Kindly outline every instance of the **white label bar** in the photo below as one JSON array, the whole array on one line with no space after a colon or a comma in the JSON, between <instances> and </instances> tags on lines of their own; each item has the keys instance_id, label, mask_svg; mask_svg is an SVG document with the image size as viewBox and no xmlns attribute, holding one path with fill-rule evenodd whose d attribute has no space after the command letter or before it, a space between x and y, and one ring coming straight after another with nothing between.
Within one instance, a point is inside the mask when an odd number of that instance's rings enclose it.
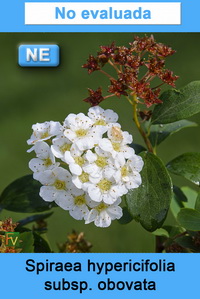
<instances>
[{"instance_id":1,"label":"white label bar","mask_svg":"<svg viewBox=\"0 0 200 299\"><path fill-rule=\"evenodd\" d=\"M98 25L132 25L130 24L139 25L181 25L181 3L177 2L135 2L102 2L100 3L94 2L41 2L25 3L25 24L28 25Z\"/></svg>"}]
</instances>

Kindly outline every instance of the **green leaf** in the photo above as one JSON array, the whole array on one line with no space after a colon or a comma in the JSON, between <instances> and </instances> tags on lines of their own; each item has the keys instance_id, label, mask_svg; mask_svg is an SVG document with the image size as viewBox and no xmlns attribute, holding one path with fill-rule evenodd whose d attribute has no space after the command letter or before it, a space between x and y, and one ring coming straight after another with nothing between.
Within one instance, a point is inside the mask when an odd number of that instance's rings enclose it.
<instances>
[{"instance_id":1,"label":"green leaf","mask_svg":"<svg viewBox=\"0 0 200 299\"><path fill-rule=\"evenodd\" d=\"M200 212L200 191L196 199L195 205L195 209Z\"/></svg>"},{"instance_id":2,"label":"green leaf","mask_svg":"<svg viewBox=\"0 0 200 299\"><path fill-rule=\"evenodd\" d=\"M139 221L143 227L147 230L152 232L161 227L166 217L169 207L172 196L172 184L171 179L165 167L160 159L151 153L146 152L141 154L144 162L144 166L141 172L142 184L139 188L130 190L126 196L126 202L130 213L136 221Z\"/></svg>"},{"instance_id":3,"label":"green leaf","mask_svg":"<svg viewBox=\"0 0 200 299\"><path fill-rule=\"evenodd\" d=\"M163 228L159 228L161 229L158 229L152 233L153 235L157 236L161 236L169 238L169 234L168 231Z\"/></svg>"},{"instance_id":4,"label":"green leaf","mask_svg":"<svg viewBox=\"0 0 200 299\"><path fill-rule=\"evenodd\" d=\"M200 183L200 153L195 153L189 152L191 153L186 153L179 156L174 159L167 164L167 167L169 171L177 175L184 177L194 183L199 185Z\"/></svg>"},{"instance_id":5,"label":"green leaf","mask_svg":"<svg viewBox=\"0 0 200 299\"><path fill-rule=\"evenodd\" d=\"M51 213L39 214L30 216L17 222L18 223L18 227L21 226L27 225L28 224L32 222L37 222L35 221L43 220L49 217L53 214L53 212L49 212Z\"/></svg>"},{"instance_id":6,"label":"green leaf","mask_svg":"<svg viewBox=\"0 0 200 299\"><path fill-rule=\"evenodd\" d=\"M155 124L165 124L188 118L189 117L200 112L200 81L195 81L190 83L183 88L179 90L172 89L167 91L162 94L160 98L163 102L155 107L152 116L152 122Z\"/></svg>"},{"instance_id":7,"label":"green leaf","mask_svg":"<svg viewBox=\"0 0 200 299\"><path fill-rule=\"evenodd\" d=\"M171 226L167 225L162 227L169 233L169 237L172 238L173 238L180 234L184 232L184 229L182 227L178 226Z\"/></svg>"},{"instance_id":8,"label":"green leaf","mask_svg":"<svg viewBox=\"0 0 200 299\"><path fill-rule=\"evenodd\" d=\"M182 206L183 203L181 202L187 202L187 198L183 191L177 186L174 185L173 188L174 196L176 201Z\"/></svg>"},{"instance_id":9,"label":"green leaf","mask_svg":"<svg viewBox=\"0 0 200 299\"><path fill-rule=\"evenodd\" d=\"M199 251L199 249L195 244L193 238L189 236L182 236L180 237L175 239L175 242L184 248L189 249L191 249L193 251Z\"/></svg>"},{"instance_id":10,"label":"green leaf","mask_svg":"<svg viewBox=\"0 0 200 299\"><path fill-rule=\"evenodd\" d=\"M137 154L137 155L142 152L147 150L142 146L138 144L132 143L130 146L135 150L135 154Z\"/></svg>"},{"instance_id":11,"label":"green leaf","mask_svg":"<svg viewBox=\"0 0 200 299\"><path fill-rule=\"evenodd\" d=\"M175 186L173 186L173 197L171 203L170 208L172 212L172 213L176 219L178 212L179 214L180 208L184 208L184 203L187 202L187 198L183 192L179 187Z\"/></svg>"},{"instance_id":12,"label":"green leaf","mask_svg":"<svg viewBox=\"0 0 200 299\"><path fill-rule=\"evenodd\" d=\"M132 215L130 214L127 207L123 207L123 216L117 221L121 224L126 224L130 223L133 219Z\"/></svg>"},{"instance_id":13,"label":"green leaf","mask_svg":"<svg viewBox=\"0 0 200 299\"><path fill-rule=\"evenodd\" d=\"M185 120L181 120L173 123L167 124L152 125L150 130L150 134L149 138L153 147L160 144L162 142L169 136L179 131L184 128L199 126L195 123L190 121Z\"/></svg>"},{"instance_id":14,"label":"green leaf","mask_svg":"<svg viewBox=\"0 0 200 299\"><path fill-rule=\"evenodd\" d=\"M181 189L186 196L187 198L187 202L183 202L184 207L186 208L190 208L194 209L196 200L198 193L194 190L187 186L183 186L185 187L181 187Z\"/></svg>"},{"instance_id":15,"label":"green leaf","mask_svg":"<svg viewBox=\"0 0 200 299\"><path fill-rule=\"evenodd\" d=\"M177 219L177 220L180 224L182 226L186 229L188 230L195 231L200 231L200 212L196 210L187 208L182 208L178 214Z\"/></svg>"},{"instance_id":16,"label":"green leaf","mask_svg":"<svg viewBox=\"0 0 200 299\"><path fill-rule=\"evenodd\" d=\"M182 204L181 207L179 203L177 203L176 199L175 201L175 196L173 196L170 206L170 209L174 217L177 218L178 212L179 214L180 209L184 207Z\"/></svg>"},{"instance_id":17,"label":"green leaf","mask_svg":"<svg viewBox=\"0 0 200 299\"><path fill-rule=\"evenodd\" d=\"M29 213L42 212L50 209L56 206L54 203L44 201L39 195L41 184L37 181L33 179L32 175L27 175L20 178L11 183L3 192L0 198L0 207L7 210L16 212L25 213Z\"/></svg>"},{"instance_id":18,"label":"green leaf","mask_svg":"<svg viewBox=\"0 0 200 299\"><path fill-rule=\"evenodd\" d=\"M50 253L52 252L50 248L49 244L47 240L45 240L45 235L41 235L35 232L33 232L34 238L34 252L37 253Z\"/></svg>"},{"instance_id":19,"label":"green leaf","mask_svg":"<svg viewBox=\"0 0 200 299\"><path fill-rule=\"evenodd\" d=\"M22 249L21 253L32 253L34 252L34 248L33 243L34 245L34 240L33 233L31 232L25 232L20 234L20 246Z\"/></svg>"}]
</instances>

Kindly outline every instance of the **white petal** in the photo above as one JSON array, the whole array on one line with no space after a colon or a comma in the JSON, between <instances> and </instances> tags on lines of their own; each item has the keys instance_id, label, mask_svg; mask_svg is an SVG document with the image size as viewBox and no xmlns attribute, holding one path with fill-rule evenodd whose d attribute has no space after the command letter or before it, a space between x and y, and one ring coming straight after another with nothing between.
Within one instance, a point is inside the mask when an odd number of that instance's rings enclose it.
<instances>
[{"instance_id":1,"label":"white petal","mask_svg":"<svg viewBox=\"0 0 200 299\"><path fill-rule=\"evenodd\" d=\"M100 179L101 181L102 175L100 172L97 173L93 175L91 175L89 176L89 180L92 184L96 184L99 183Z\"/></svg>"},{"instance_id":2,"label":"white petal","mask_svg":"<svg viewBox=\"0 0 200 299\"><path fill-rule=\"evenodd\" d=\"M112 178L116 171L117 170L112 167L108 167L110 166L106 167L105 168L103 172L104 175L107 180L108 178L108 180Z\"/></svg>"},{"instance_id":3,"label":"white petal","mask_svg":"<svg viewBox=\"0 0 200 299\"><path fill-rule=\"evenodd\" d=\"M107 111L106 109L104 113L106 121L106 122L111 123L116 123L118 121L118 117L117 113L116 113L112 110L111 109L107 109Z\"/></svg>"},{"instance_id":4,"label":"white petal","mask_svg":"<svg viewBox=\"0 0 200 299\"><path fill-rule=\"evenodd\" d=\"M131 157L130 162L130 166L133 171L138 171L139 173L142 169L144 165L144 163L141 157L136 155L135 155Z\"/></svg>"},{"instance_id":5,"label":"white petal","mask_svg":"<svg viewBox=\"0 0 200 299\"><path fill-rule=\"evenodd\" d=\"M86 219L89 212L89 211L86 205L83 205L79 206L74 206L69 212L69 213L74 219L78 220L82 220L83 218Z\"/></svg>"},{"instance_id":6,"label":"white petal","mask_svg":"<svg viewBox=\"0 0 200 299\"><path fill-rule=\"evenodd\" d=\"M134 176L131 176L131 180L130 181L126 183L126 187L129 189L131 189L138 188L141 184L142 182L141 177L139 173L135 173Z\"/></svg>"},{"instance_id":7,"label":"white petal","mask_svg":"<svg viewBox=\"0 0 200 299\"><path fill-rule=\"evenodd\" d=\"M55 200L56 196L56 189L54 187L50 186L43 186L40 188L40 192L39 195L46 201L51 202Z\"/></svg>"},{"instance_id":8,"label":"white petal","mask_svg":"<svg viewBox=\"0 0 200 299\"><path fill-rule=\"evenodd\" d=\"M64 126L69 127L72 125L75 125L76 123L76 119L75 121L76 117L76 114L70 113L72 114L69 114L66 118L64 122Z\"/></svg>"},{"instance_id":9,"label":"white petal","mask_svg":"<svg viewBox=\"0 0 200 299\"><path fill-rule=\"evenodd\" d=\"M99 169L96 164L88 164L84 166L83 167L84 172L86 172L87 173L95 176L99 171Z\"/></svg>"},{"instance_id":10,"label":"white petal","mask_svg":"<svg viewBox=\"0 0 200 299\"><path fill-rule=\"evenodd\" d=\"M117 199L117 195L118 197L117 193L115 198L113 197L108 193L104 194L102 194L102 199L104 203L105 201L105 203L110 205L114 203Z\"/></svg>"},{"instance_id":11,"label":"white petal","mask_svg":"<svg viewBox=\"0 0 200 299\"><path fill-rule=\"evenodd\" d=\"M77 175L81 175L82 171L82 169L78 164L72 163L69 165L69 168L72 174Z\"/></svg>"},{"instance_id":12,"label":"white petal","mask_svg":"<svg viewBox=\"0 0 200 299\"><path fill-rule=\"evenodd\" d=\"M105 138L101 139L99 142L99 146L102 150L107 151L112 153L113 151L113 147L109 139Z\"/></svg>"},{"instance_id":13,"label":"white petal","mask_svg":"<svg viewBox=\"0 0 200 299\"><path fill-rule=\"evenodd\" d=\"M115 172L113 176L117 184L118 183L119 183L121 179L121 170L119 170Z\"/></svg>"},{"instance_id":14,"label":"white petal","mask_svg":"<svg viewBox=\"0 0 200 299\"><path fill-rule=\"evenodd\" d=\"M115 167L118 168L124 165L125 163L125 158L123 153L121 152L117 153L117 154L114 161L115 161Z\"/></svg>"},{"instance_id":15,"label":"white petal","mask_svg":"<svg viewBox=\"0 0 200 299\"><path fill-rule=\"evenodd\" d=\"M73 204L73 197L70 192L63 190L57 190L56 195L55 201L57 205L58 205L62 208L66 210L68 210L68 207L71 207Z\"/></svg>"},{"instance_id":16,"label":"white petal","mask_svg":"<svg viewBox=\"0 0 200 299\"><path fill-rule=\"evenodd\" d=\"M66 151L64 155L64 158L67 164L75 163L74 159L69 151Z\"/></svg>"},{"instance_id":17,"label":"white petal","mask_svg":"<svg viewBox=\"0 0 200 299\"><path fill-rule=\"evenodd\" d=\"M76 142L75 142L79 150L83 151L89 149L90 149L94 146L95 140L93 138L89 137L86 137L76 140Z\"/></svg>"},{"instance_id":18,"label":"white petal","mask_svg":"<svg viewBox=\"0 0 200 299\"><path fill-rule=\"evenodd\" d=\"M88 193L89 195L93 201L100 202L101 200L101 195L102 195L99 189L99 188L94 185L91 185L88 189Z\"/></svg>"},{"instance_id":19,"label":"white petal","mask_svg":"<svg viewBox=\"0 0 200 299\"><path fill-rule=\"evenodd\" d=\"M97 155L95 154L90 150L88 150L85 155L85 157L89 163L92 163L97 160Z\"/></svg>"},{"instance_id":20,"label":"white petal","mask_svg":"<svg viewBox=\"0 0 200 299\"><path fill-rule=\"evenodd\" d=\"M53 173L54 169L52 170L47 170L43 172L39 172L37 175L37 178L35 178L39 181L40 181L41 184L46 185L52 185L55 181L56 178L54 174ZM33 174L36 175L36 174L37 173Z\"/></svg>"},{"instance_id":21,"label":"white petal","mask_svg":"<svg viewBox=\"0 0 200 299\"><path fill-rule=\"evenodd\" d=\"M35 152L37 156L38 157L42 159L44 159L48 157L49 156L50 148L49 146L46 142L40 141L36 143L34 147Z\"/></svg>"},{"instance_id":22,"label":"white petal","mask_svg":"<svg viewBox=\"0 0 200 299\"><path fill-rule=\"evenodd\" d=\"M127 132L126 131L122 133L123 135L123 143L126 144L131 144L133 141L132 135L131 135Z\"/></svg>"},{"instance_id":23,"label":"white petal","mask_svg":"<svg viewBox=\"0 0 200 299\"><path fill-rule=\"evenodd\" d=\"M78 176L74 175L72 178L72 181L75 186L79 189L81 189L83 185L83 184L80 180Z\"/></svg>"},{"instance_id":24,"label":"white petal","mask_svg":"<svg viewBox=\"0 0 200 299\"><path fill-rule=\"evenodd\" d=\"M91 208L97 207L99 204L99 202L94 201L90 199L90 197L86 195L86 199L88 197L87 201L87 205Z\"/></svg>"},{"instance_id":25,"label":"white petal","mask_svg":"<svg viewBox=\"0 0 200 299\"><path fill-rule=\"evenodd\" d=\"M34 158L30 160L29 163L29 167L33 172L37 172L44 171L46 168L44 164L43 160L42 160L38 158Z\"/></svg>"},{"instance_id":26,"label":"white petal","mask_svg":"<svg viewBox=\"0 0 200 299\"><path fill-rule=\"evenodd\" d=\"M75 132L69 129L67 129L64 131L64 135L71 141L74 142L75 138L76 140L76 136Z\"/></svg>"},{"instance_id":27,"label":"white petal","mask_svg":"<svg viewBox=\"0 0 200 299\"><path fill-rule=\"evenodd\" d=\"M123 150L124 157L127 159L131 159L135 154L135 153L134 149L129 146L127 146L125 145L122 150Z\"/></svg>"},{"instance_id":28,"label":"white petal","mask_svg":"<svg viewBox=\"0 0 200 299\"><path fill-rule=\"evenodd\" d=\"M54 168L53 173L56 177L58 179L62 181L69 182L71 179L71 175L68 170L65 169L61 167L59 167L55 169Z\"/></svg>"},{"instance_id":29,"label":"white petal","mask_svg":"<svg viewBox=\"0 0 200 299\"><path fill-rule=\"evenodd\" d=\"M50 121L50 130L49 128L50 135L57 135L61 133L63 129L60 123L58 122Z\"/></svg>"},{"instance_id":30,"label":"white petal","mask_svg":"<svg viewBox=\"0 0 200 299\"><path fill-rule=\"evenodd\" d=\"M63 158L63 153L61 153L61 152L57 146L53 145L51 145L51 150L53 154L56 158Z\"/></svg>"},{"instance_id":31,"label":"white petal","mask_svg":"<svg viewBox=\"0 0 200 299\"><path fill-rule=\"evenodd\" d=\"M98 212L94 209L92 209L88 214L85 220L85 224L88 224L92 222L96 219L97 216L98 218Z\"/></svg>"},{"instance_id":32,"label":"white petal","mask_svg":"<svg viewBox=\"0 0 200 299\"><path fill-rule=\"evenodd\" d=\"M111 222L111 218L110 217L107 213L106 211L102 211L99 216L99 218L98 216L94 222L97 227L106 227L110 226Z\"/></svg>"},{"instance_id":33,"label":"white petal","mask_svg":"<svg viewBox=\"0 0 200 299\"><path fill-rule=\"evenodd\" d=\"M89 108L88 115L91 119L96 120L97 120L100 115L100 117L103 116L104 112L104 109L99 106L97 106Z\"/></svg>"},{"instance_id":34,"label":"white petal","mask_svg":"<svg viewBox=\"0 0 200 299\"><path fill-rule=\"evenodd\" d=\"M115 206L111 206L107 208L107 212L109 216L110 216L112 220L116 219L120 219L121 218L123 214L122 212L122 208L118 206L114 205Z\"/></svg>"}]
</instances>

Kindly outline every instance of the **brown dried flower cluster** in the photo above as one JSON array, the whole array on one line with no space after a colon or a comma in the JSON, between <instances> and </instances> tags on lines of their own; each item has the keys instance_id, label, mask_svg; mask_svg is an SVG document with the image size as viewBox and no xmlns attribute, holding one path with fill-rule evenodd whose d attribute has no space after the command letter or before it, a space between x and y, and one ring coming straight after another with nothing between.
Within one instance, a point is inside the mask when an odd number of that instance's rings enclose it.
<instances>
[{"instance_id":1,"label":"brown dried flower cluster","mask_svg":"<svg viewBox=\"0 0 200 299\"><path fill-rule=\"evenodd\" d=\"M82 67L87 69L89 74L93 73L95 71L100 71L108 77L110 81L110 85L108 89L109 96L103 96L101 88L98 88L96 91L89 89L89 97L83 100L94 106L97 105L105 99L115 95L120 98L123 95L127 97L134 95L143 100L147 107L150 107L151 105L161 103L161 100L159 99L160 91L159 87L165 83L175 88L175 81L179 78L173 72L165 68L165 59L176 52L171 48L161 43L157 43L152 35L149 37L135 37L133 42L129 44L129 47L121 46L116 46L114 42L109 46L101 46L99 51L96 57L90 55L86 63ZM117 71L117 78L114 78L102 69L106 64L110 64ZM161 81L160 86L152 87L152 80L158 77ZM146 69L145 73L142 77L140 71Z\"/></svg>"},{"instance_id":2,"label":"brown dried flower cluster","mask_svg":"<svg viewBox=\"0 0 200 299\"><path fill-rule=\"evenodd\" d=\"M67 240L68 239L65 243L61 244L58 244L59 249L61 253L89 253L92 246L89 242L85 240L83 232L79 233L75 231L71 231L73 232L67 236Z\"/></svg>"},{"instance_id":3,"label":"brown dried flower cluster","mask_svg":"<svg viewBox=\"0 0 200 299\"><path fill-rule=\"evenodd\" d=\"M12 218L9 218L4 221L0 221L0 231L3 232L14 232L16 227L17 227L18 224L17 223L13 223Z\"/></svg>"}]
</instances>

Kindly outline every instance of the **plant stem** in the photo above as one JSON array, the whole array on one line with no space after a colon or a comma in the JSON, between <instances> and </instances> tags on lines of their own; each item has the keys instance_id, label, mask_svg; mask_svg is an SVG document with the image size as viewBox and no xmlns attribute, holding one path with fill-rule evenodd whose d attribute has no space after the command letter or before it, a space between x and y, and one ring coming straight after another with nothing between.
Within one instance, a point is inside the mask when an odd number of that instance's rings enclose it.
<instances>
[{"instance_id":1,"label":"plant stem","mask_svg":"<svg viewBox=\"0 0 200 299\"><path fill-rule=\"evenodd\" d=\"M165 84L164 82L162 83L157 86L152 88L152 90L156 89L160 87Z\"/></svg>"},{"instance_id":2,"label":"plant stem","mask_svg":"<svg viewBox=\"0 0 200 299\"><path fill-rule=\"evenodd\" d=\"M108 60L108 63L115 69L117 73L120 73L120 71L114 63L113 64L111 60Z\"/></svg>"},{"instance_id":3,"label":"plant stem","mask_svg":"<svg viewBox=\"0 0 200 299\"><path fill-rule=\"evenodd\" d=\"M104 96L104 100L105 99L115 96L115 94L111 94L111 95Z\"/></svg>"},{"instance_id":4,"label":"plant stem","mask_svg":"<svg viewBox=\"0 0 200 299\"><path fill-rule=\"evenodd\" d=\"M130 96L125 96L131 105L133 105L133 104L130 98L128 97Z\"/></svg>"},{"instance_id":5,"label":"plant stem","mask_svg":"<svg viewBox=\"0 0 200 299\"><path fill-rule=\"evenodd\" d=\"M154 153L154 151L150 141L147 136L145 132L142 128L140 123L138 119L137 110L137 106L138 102L137 99L137 95L135 94L133 94L133 118L136 125L139 131L142 136L147 147L149 151L150 152Z\"/></svg>"},{"instance_id":6,"label":"plant stem","mask_svg":"<svg viewBox=\"0 0 200 299\"><path fill-rule=\"evenodd\" d=\"M101 69L99 71L106 76L111 80L115 80L115 78L110 75L106 72Z\"/></svg>"}]
</instances>

